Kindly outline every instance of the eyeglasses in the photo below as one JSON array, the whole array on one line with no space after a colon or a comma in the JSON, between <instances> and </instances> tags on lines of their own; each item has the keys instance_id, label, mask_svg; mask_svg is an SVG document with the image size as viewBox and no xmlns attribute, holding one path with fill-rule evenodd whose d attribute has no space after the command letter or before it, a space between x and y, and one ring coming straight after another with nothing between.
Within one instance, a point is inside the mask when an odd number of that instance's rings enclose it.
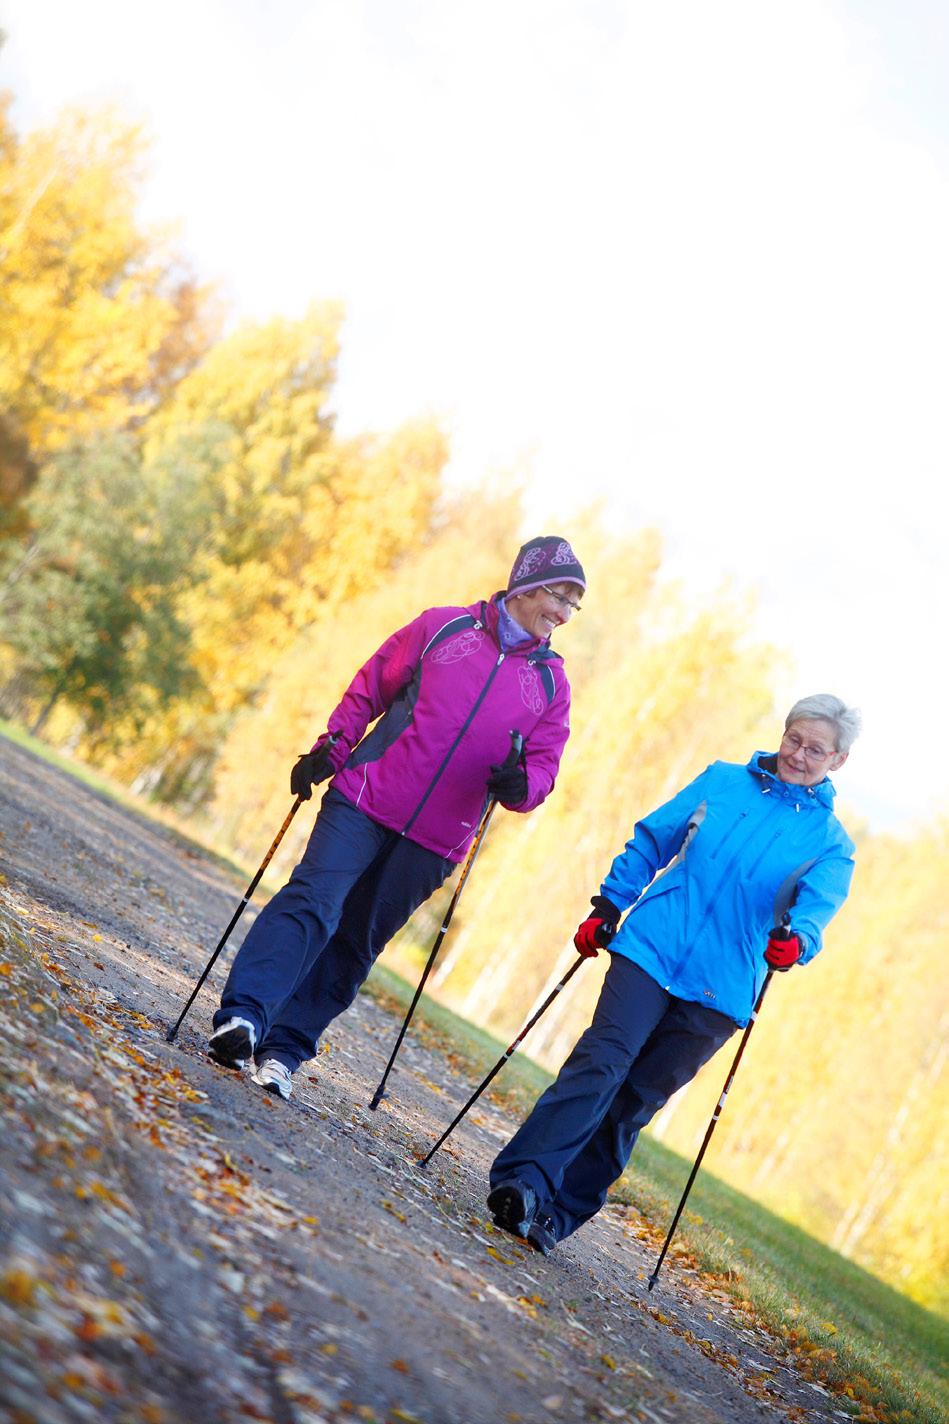
<instances>
[{"instance_id":1,"label":"eyeglasses","mask_svg":"<svg viewBox=\"0 0 949 1424\"><path fill-rule=\"evenodd\" d=\"M539 585L542 590L550 595L561 608L568 608L574 613L579 613L581 610L581 604L572 600L565 596L558 593L548 586L544 585Z\"/></svg>"},{"instance_id":2,"label":"eyeglasses","mask_svg":"<svg viewBox=\"0 0 949 1424\"><path fill-rule=\"evenodd\" d=\"M808 761L817 762L827 760L835 754L833 750L829 751L819 746L805 745L796 734L785 733L781 743L795 753L801 751Z\"/></svg>"}]
</instances>

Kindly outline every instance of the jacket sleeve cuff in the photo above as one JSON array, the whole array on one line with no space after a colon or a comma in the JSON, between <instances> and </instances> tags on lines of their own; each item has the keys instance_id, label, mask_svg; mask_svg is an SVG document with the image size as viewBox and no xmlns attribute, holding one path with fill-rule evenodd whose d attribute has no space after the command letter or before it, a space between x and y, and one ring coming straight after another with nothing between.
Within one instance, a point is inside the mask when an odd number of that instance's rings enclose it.
<instances>
[{"instance_id":1,"label":"jacket sleeve cuff","mask_svg":"<svg viewBox=\"0 0 949 1424\"><path fill-rule=\"evenodd\" d=\"M330 751L330 760L336 773L342 768L350 753L351 748L347 740L342 733L337 732L335 735L336 739ZM314 752L320 750L329 740L331 733L325 732L319 736L310 751Z\"/></svg>"}]
</instances>

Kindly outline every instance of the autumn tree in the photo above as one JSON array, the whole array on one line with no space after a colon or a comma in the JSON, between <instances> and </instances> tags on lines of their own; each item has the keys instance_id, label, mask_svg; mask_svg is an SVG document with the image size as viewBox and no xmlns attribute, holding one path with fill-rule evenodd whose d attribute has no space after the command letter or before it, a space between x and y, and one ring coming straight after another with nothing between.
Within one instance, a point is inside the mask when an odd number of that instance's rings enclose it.
<instances>
[{"instance_id":1,"label":"autumn tree","mask_svg":"<svg viewBox=\"0 0 949 1424\"><path fill-rule=\"evenodd\" d=\"M322 303L299 321L280 320L242 327L210 352L145 428L145 462L153 463L190 432L215 421L227 431L223 460L214 470L206 493L211 512L205 539L196 554L196 575L179 608L191 634L191 662L199 691L162 711L115 765L120 774L166 799L195 807L211 787L218 752L235 718L266 693L274 667L304 631L360 591L381 581L395 562L425 537L440 490L447 445L441 430L425 421L386 436L336 440L330 406L341 316L338 306Z\"/></svg>"},{"instance_id":2,"label":"autumn tree","mask_svg":"<svg viewBox=\"0 0 949 1424\"><path fill-rule=\"evenodd\" d=\"M109 113L69 112L53 127L19 138L10 123L7 98L0 100L0 495L5 526L13 527L18 503L48 455L101 433L126 429L152 411L207 347L210 337L207 298L161 236L141 229L135 212L144 171L145 142L140 130Z\"/></svg>"},{"instance_id":3,"label":"autumn tree","mask_svg":"<svg viewBox=\"0 0 949 1424\"><path fill-rule=\"evenodd\" d=\"M180 612L181 593L193 580L195 555L208 520L202 501L203 457L213 462L213 439L205 450L178 448L172 469L143 468L135 442L127 435L61 451L48 462L25 503L31 532L15 544L8 541L0 566L0 638L16 656L16 672L4 692L7 712L32 711L34 732L39 732L61 700L74 710L87 743L94 747L139 732L150 710L193 689L197 680L189 661L190 631Z\"/></svg>"}]
</instances>

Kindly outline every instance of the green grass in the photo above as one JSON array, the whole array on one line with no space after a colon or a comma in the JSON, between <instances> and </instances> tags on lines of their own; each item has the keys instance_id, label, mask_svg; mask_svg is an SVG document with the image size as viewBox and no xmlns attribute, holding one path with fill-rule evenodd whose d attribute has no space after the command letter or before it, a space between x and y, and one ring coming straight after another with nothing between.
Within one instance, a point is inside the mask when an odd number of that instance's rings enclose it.
<instances>
[{"instance_id":1,"label":"green grass","mask_svg":"<svg viewBox=\"0 0 949 1424\"><path fill-rule=\"evenodd\" d=\"M942 1319L705 1171L697 1177L671 1249L672 1255L688 1256L760 1324L787 1341L805 1374L830 1387L852 1388L854 1399L842 1393L838 1404L856 1419L913 1421L917 1424L943 1424L949 1414L949 1327ZM633 1206L654 1229L657 1256L692 1164L644 1134L612 1199ZM486 1076L508 1046L424 996L417 1008L413 1031L431 1046L448 1053L471 1077L472 1087ZM492 1083L488 1094L518 1115L525 1114L552 1076L523 1054L516 1054ZM365 986L376 997L404 1015L415 988L379 963Z\"/></svg>"},{"instance_id":2,"label":"green grass","mask_svg":"<svg viewBox=\"0 0 949 1424\"><path fill-rule=\"evenodd\" d=\"M687 1254L762 1325L786 1339L805 1371L826 1384L854 1389L855 1401L842 1394L839 1403L857 1420L942 1424L949 1416L947 1381L949 1331L946 1322L703 1170L696 1181L672 1247L673 1254ZM644 1135L612 1199L632 1205L654 1229L657 1253L692 1164ZM444 1054L477 1085L509 1046L425 996L418 1007L413 1033ZM14 726L0 720L0 733L190 846L209 856L245 885L253 873L213 851L133 797ZM493 1082L488 1093L518 1116L526 1114L552 1075L522 1054L516 1054ZM380 963L367 981L367 991L403 1015L415 987Z\"/></svg>"}]
</instances>

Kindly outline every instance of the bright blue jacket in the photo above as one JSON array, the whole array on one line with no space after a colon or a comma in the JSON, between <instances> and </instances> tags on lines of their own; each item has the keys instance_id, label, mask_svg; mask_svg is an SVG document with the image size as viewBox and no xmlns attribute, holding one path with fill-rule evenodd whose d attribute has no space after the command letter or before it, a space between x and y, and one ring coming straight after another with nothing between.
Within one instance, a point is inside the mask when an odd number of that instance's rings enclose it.
<instances>
[{"instance_id":1,"label":"bright blue jacket","mask_svg":"<svg viewBox=\"0 0 949 1424\"><path fill-rule=\"evenodd\" d=\"M815 787L798 787L777 779L774 756L758 751L746 766L716 761L672 799L639 822L623 853L616 858L600 891L622 911L631 906L610 947L629 958L676 997L715 1008L743 1026L748 1020L768 968L763 957L769 930L789 911L791 927L802 941L802 963L814 957L822 946L822 932L846 898L852 877L854 845L833 812L834 789L828 777Z\"/></svg>"}]
</instances>

